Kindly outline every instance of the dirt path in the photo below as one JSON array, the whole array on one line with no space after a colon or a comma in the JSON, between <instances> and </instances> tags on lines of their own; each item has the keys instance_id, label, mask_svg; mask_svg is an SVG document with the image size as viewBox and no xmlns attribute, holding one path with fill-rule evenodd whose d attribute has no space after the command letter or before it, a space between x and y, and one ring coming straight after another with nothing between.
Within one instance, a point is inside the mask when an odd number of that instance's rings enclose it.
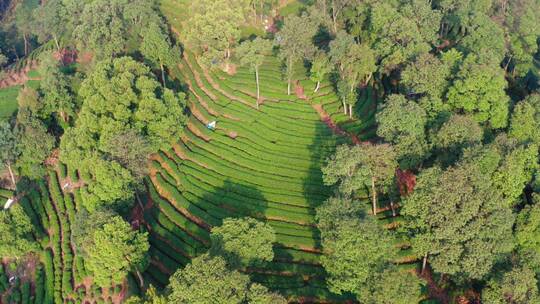
<instances>
[{"instance_id":1,"label":"dirt path","mask_svg":"<svg viewBox=\"0 0 540 304\"><path fill-rule=\"evenodd\" d=\"M231 100L240 102L252 108L256 107L254 103L248 102L223 90L213 79L209 74L207 70L203 69L203 73L205 78L212 87L215 90L224 96ZM184 53L184 57L186 57L185 63L188 65L194 76L198 86L209 96L214 100L217 100L217 97L212 93L207 91L202 82L198 73L189 62L187 53Z\"/></svg>"},{"instance_id":2,"label":"dirt path","mask_svg":"<svg viewBox=\"0 0 540 304\"><path fill-rule=\"evenodd\" d=\"M446 291L442 288L438 286L436 282L434 281L432 272L431 271L430 267L426 267L426 268L423 275L422 274L418 272L417 275L422 278L426 280L428 289L429 297L437 300L442 304L449 304L450 302L450 298Z\"/></svg>"},{"instance_id":3,"label":"dirt path","mask_svg":"<svg viewBox=\"0 0 540 304\"><path fill-rule=\"evenodd\" d=\"M28 74L31 70L36 69L38 65L37 61L32 61L20 70L16 71L8 71L3 79L0 80L0 89L18 85L21 85L25 83L29 80L38 80L40 79L28 78Z\"/></svg>"},{"instance_id":4,"label":"dirt path","mask_svg":"<svg viewBox=\"0 0 540 304\"><path fill-rule=\"evenodd\" d=\"M189 70L190 70L194 77L198 87L209 97L214 101L218 100L217 99L216 95L208 90L204 85L202 82L201 78L198 73L196 73L191 65L187 59L187 54L184 54L185 59L184 61L187 65ZM184 76L185 80L188 85L191 92L196 93L193 89L193 85L189 79L189 77ZM183 63L179 63L178 66L181 72L185 68Z\"/></svg>"},{"instance_id":5,"label":"dirt path","mask_svg":"<svg viewBox=\"0 0 540 304\"><path fill-rule=\"evenodd\" d=\"M220 116L220 113L217 112L211 108L210 107L207 102L198 95L192 88L192 84L190 80L186 78L185 81L189 88L190 92L194 95L201 105L205 108L207 112L213 116L217 116L216 117Z\"/></svg>"},{"instance_id":6,"label":"dirt path","mask_svg":"<svg viewBox=\"0 0 540 304\"><path fill-rule=\"evenodd\" d=\"M347 132L340 128L337 124L333 122L331 118L328 114L323 108L321 104L312 104L312 107L316 110L320 117L323 122L337 135L350 137L353 143L357 145L362 144L362 143L356 135Z\"/></svg>"},{"instance_id":7,"label":"dirt path","mask_svg":"<svg viewBox=\"0 0 540 304\"><path fill-rule=\"evenodd\" d=\"M188 68L192 73L194 77L198 87L211 99L215 101L217 98L214 94L205 87L200 78L200 76L194 69L191 65L187 58L188 54L184 53L185 60L183 61L187 64ZM186 81L190 87L190 89L193 93L191 82L189 81L189 77L185 77L187 81ZM178 66L180 70L184 69L184 67L182 63L178 65Z\"/></svg>"}]
</instances>

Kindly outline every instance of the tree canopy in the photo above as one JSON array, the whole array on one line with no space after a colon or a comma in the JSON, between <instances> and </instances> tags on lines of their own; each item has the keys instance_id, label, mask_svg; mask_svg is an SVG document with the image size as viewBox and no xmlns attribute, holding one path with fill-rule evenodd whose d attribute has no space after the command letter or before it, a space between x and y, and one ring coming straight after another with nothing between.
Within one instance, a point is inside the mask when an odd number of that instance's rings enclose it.
<instances>
[{"instance_id":1,"label":"tree canopy","mask_svg":"<svg viewBox=\"0 0 540 304\"><path fill-rule=\"evenodd\" d=\"M214 227L211 232L212 250L215 254L221 255L230 263L235 264L237 263L256 264L267 261L272 261L274 256L273 249L273 244L276 240L275 232L268 224L258 221L252 218L244 218L242 219L225 219L222 225L218 227Z\"/></svg>"},{"instance_id":2,"label":"tree canopy","mask_svg":"<svg viewBox=\"0 0 540 304\"><path fill-rule=\"evenodd\" d=\"M425 129L427 121L427 116L423 108L413 101L409 101L402 95L389 95L385 103L381 105L376 117L378 125L377 134L393 145L400 163L400 168L413 168L419 164L425 157L428 149L426 138Z\"/></svg>"},{"instance_id":3,"label":"tree canopy","mask_svg":"<svg viewBox=\"0 0 540 304\"><path fill-rule=\"evenodd\" d=\"M148 258L147 253L149 246L147 233L142 233L132 230L129 224L120 217L116 216L99 228L92 232L92 242L84 249L87 256L85 264L93 274L94 280L98 286L109 286L113 283L118 283L122 281L130 271L143 271L146 267L148 263Z\"/></svg>"},{"instance_id":4,"label":"tree canopy","mask_svg":"<svg viewBox=\"0 0 540 304\"><path fill-rule=\"evenodd\" d=\"M411 238L413 250L420 256L429 255L430 264L435 271L463 278L481 279L488 274L496 260L502 255L512 251L511 235L514 216L501 195L479 167L478 161L470 163L461 163L444 171L435 167L424 170L418 178L416 187L414 192L404 200L401 213L406 219L405 229ZM474 250L477 248L484 248L484 250Z\"/></svg>"},{"instance_id":5,"label":"tree canopy","mask_svg":"<svg viewBox=\"0 0 540 304\"><path fill-rule=\"evenodd\" d=\"M30 219L21 206L16 204L6 211L0 211L0 256L7 258L21 258L28 253L37 251L39 247L31 235L35 231Z\"/></svg>"},{"instance_id":6,"label":"tree canopy","mask_svg":"<svg viewBox=\"0 0 540 304\"><path fill-rule=\"evenodd\" d=\"M168 300L173 303L194 303L198 304L225 303L229 304L236 303L240 304L245 303L280 304L286 302L283 298L271 293L264 287L255 283L251 283L248 276L237 271L227 268L227 263L222 257L216 256L212 257L206 254L193 259L184 269L180 269L171 276L169 287L170 293Z\"/></svg>"}]
</instances>

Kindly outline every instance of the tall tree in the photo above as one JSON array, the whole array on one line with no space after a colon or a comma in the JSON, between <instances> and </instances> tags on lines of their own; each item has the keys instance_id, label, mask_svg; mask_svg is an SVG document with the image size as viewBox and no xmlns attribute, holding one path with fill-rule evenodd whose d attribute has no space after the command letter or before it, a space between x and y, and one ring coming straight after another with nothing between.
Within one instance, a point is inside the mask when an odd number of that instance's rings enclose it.
<instances>
[{"instance_id":1,"label":"tall tree","mask_svg":"<svg viewBox=\"0 0 540 304\"><path fill-rule=\"evenodd\" d=\"M225 65L225 69L228 70L232 51L236 45L240 37L240 26L245 20L245 11L247 8L242 0L205 0L201 1L193 1L189 9L190 15L182 29L182 37L184 37L184 42L202 58L202 63L211 66Z\"/></svg>"},{"instance_id":2,"label":"tall tree","mask_svg":"<svg viewBox=\"0 0 540 304\"><path fill-rule=\"evenodd\" d=\"M539 51L537 40L540 35L540 13L537 8L540 3L536 0L523 0L521 1L508 1L506 6L501 9L505 19L504 22L506 39L509 44L509 54L508 63L513 63L515 71L520 75L524 75L533 68L534 55Z\"/></svg>"},{"instance_id":3,"label":"tall tree","mask_svg":"<svg viewBox=\"0 0 540 304\"><path fill-rule=\"evenodd\" d=\"M15 166L19 168L22 175L33 179L40 178L45 174L45 170L43 166L44 161L50 154L55 144L55 138L47 132L46 126L39 120L30 116L25 122L18 122L17 129L17 149L21 152Z\"/></svg>"},{"instance_id":4,"label":"tall tree","mask_svg":"<svg viewBox=\"0 0 540 304\"><path fill-rule=\"evenodd\" d=\"M429 52L437 39L437 32L442 14L438 10L434 10L428 1L357 1L355 5L355 13L350 14L347 20L354 28L353 33L358 36L362 42L367 44L375 51L380 75L388 74L422 54Z\"/></svg>"},{"instance_id":5,"label":"tall tree","mask_svg":"<svg viewBox=\"0 0 540 304\"><path fill-rule=\"evenodd\" d=\"M338 146L335 154L329 158L326 166L322 169L324 177L324 183L328 185L333 185L339 182L339 188L342 194L351 194L366 187L371 189L373 214L377 214L377 188L382 189L393 181L395 170L398 166L396 159L396 154L392 146L388 144L363 144L350 147L346 145Z\"/></svg>"},{"instance_id":6,"label":"tall tree","mask_svg":"<svg viewBox=\"0 0 540 304\"><path fill-rule=\"evenodd\" d=\"M342 30L337 35L335 39L330 44L330 53L331 61L337 68L340 78L340 82L338 85L338 92L342 99L345 114L347 114L347 104L348 102L349 115L352 119L352 108L357 100L357 88L361 85L362 87L366 86L376 69L375 55L368 45L364 44L357 44L351 36Z\"/></svg>"},{"instance_id":7,"label":"tall tree","mask_svg":"<svg viewBox=\"0 0 540 304\"><path fill-rule=\"evenodd\" d=\"M86 158L80 165L81 170L88 172L93 179L87 180L88 186L81 190L82 203L86 209L92 212L103 206L108 206L121 207L133 198L133 185L134 181L132 176L129 171L121 166L117 162L104 160L96 157Z\"/></svg>"},{"instance_id":8,"label":"tall tree","mask_svg":"<svg viewBox=\"0 0 540 304\"><path fill-rule=\"evenodd\" d=\"M214 227L211 232L212 247L211 252L215 255L221 255L231 264L235 265L239 263L249 265L272 261L274 256L273 249L273 244L276 240L275 232L272 227L265 223L256 220L252 218L245 218L241 219L225 219L222 225L218 227Z\"/></svg>"},{"instance_id":9,"label":"tall tree","mask_svg":"<svg viewBox=\"0 0 540 304\"><path fill-rule=\"evenodd\" d=\"M406 89L405 90L406 94L414 97L419 96L427 96L441 98L443 94L448 86L448 81L451 71L451 67L438 58L431 54L427 53L422 55L408 65L401 73L401 80Z\"/></svg>"},{"instance_id":10,"label":"tall tree","mask_svg":"<svg viewBox=\"0 0 540 304\"><path fill-rule=\"evenodd\" d=\"M428 148L426 140L425 129L427 118L425 111L416 103L412 101L408 101L403 95L394 95L387 96L385 103L381 105L376 116L378 126L377 131L377 135L383 138L394 146L400 162L400 167L407 168L413 168L420 164L423 159L425 159Z\"/></svg>"},{"instance_id":11,"label":"tall tree","mask_svg":"<svg viewBox=\"0 0 540 304\"><path fill-rule=\"evenodd\" d=\"M149 248L148 237L148 233L142 233L132 230L131 226L120 217L116 216L97 230L92 233L92 243L85 250L87 257L84 263L93 274L94 281L97 285L102 287L109 286L114 283L119 283L127 276L130 271L134 271L138 274L140 281L142 287L143 285L141 272L148 266L148 259L147 252Z\"/></svg>"},{"instance_id":12,"label":"tall tree","mask_svg":"<svg viewBox=\"0 0 540 304\"><path fill-rule=\"evenodd\" d=\"M165 86L165 75L164 66L170 65L174 65L176 61L175 58L180 58L180 50L173 47L168 36L163 27L156 23L150 23L148 26L141 30L142 40L140 47L140 51L147 60L160 67L161 73L162 85Z\"/></svg>"},{"instance_id":13,"label":"tall tree","mask_svg":"<svg viewBox=\"0 0 540 304\"><path fill-rule=\"evenodd\" d=\"M376 69L375 56L373 52L367 44L357 44L355 43L350 46L343 59L343 78L348 88L348 93L349 115L352 119L352 109L357 100L355 92L360 84L364 88L371 78Z\"/></svg>"},{"instance_id":14,"label":"tall tree","mask_svg":"<svg viewBox=\"0 0 540 304\"><path fill-rule=\"evenodd\" d=\"M74 39L79 49L91 51L99 59L103 59L110 58L124 52L127 41L127 30L125 22L123 18L123 11L125 2L121 0L94 0L86 3L74 32Z\"/></svg>"},{"instance_id":15,"label":"tall tree","mask_svg":"<svg viewBox=\"0 0 540 304\"><path fill-rule=\"evenodd\" d=\"M504 75L504 71L496 65L492 64L481 64L476 62L475 56L469 55L465 60L460 71L457 73L457 78L449 89L447 95L448 103L452 109L459 110L472 115L479 123L488 123L491 128L497 129L502 128L507 126L507 122L509 109L509 99L505 92L507 85Z\"/></svg>"},{"instance_id":16,"label":"tall tree","mask_svg":"<svg viewBox=\"0 0 540 304\"><path fill-rule=\"evenodd\" d=\"M40 91L44 97L42 98L43 106L41 115L48 118L52 113L57 113L61 120L66 123L75 113L75 100L70 88L70 82L68 78L61 70L58 62L51 53L46 53L41 56L40 73L42 79L40 82Z\"/></svg>"},{"instance_id":17,"label":"tall tree","mask_svg":"<svg viewBox=\"0 0 540 304\"><path fill-rule=\"evenodd\" d=\"M439 160L444 164L451 164L457 161L465 149L479 144L482 142L484 132L480 125L471 117L467 115L461 115L453 114L432 136L431 141Z\"/></svg>"},{"instance_id":18,"label":"tall tree","mask_svg":"<svg viewBox=\"0 0 540 304\"><path fill-rule=\"evenodd\" d=\"M16 6L15 16L14 20L15 26L18 32L22 36L24 44L24 55L27 56L29 52L30 44L29 40L33 30L33 25L31 21L33 12L31 5L25 2L21 2Z\"/></svg>"},{"instance_id":19,"label":"tall tree","mask_svg":"<svg viewBox=\"0 0 540 304\"><path fill-rule=\"evenodd\" d=\"M170 303L218 304L234 304L251 303L274 304L282 304L287 302L277 294L271 294L261 285L251 283L248 276L237 271L229 269L226 262L222 257L216 256L212 257L205 254L193 259L185 268L177 270L171 277L168 289L170 292L168 299ZM256 302L253 300L264 300L261 302ZM267 303L265 300L271 300Z\"/></svg>"},{"instance_id":20,"label":"tall tree","mask_svg":"<svg viewBox=\"0 0 540 304\"><path fill-rule=\"evenodd\" d=\"M532 200L533 204L525 206L518 214L516 219L515 234L516 243L518 251L524 255L528 256L529 263L533 266L537 273L540 268L540 240L538 236L540 232L540 195L536 193L532 195Z\"/></svg>"},{"instance_id":21,"label":"tall tree","mask_svg":"<svg viewBox=\"0 0 540 304\"><path fill-rule=\"evenodd\" d=\"M175 93L167 88L163 88L147 67L128 57L123 57L112 61L99 63L94 70L83 82L79 90L79 94L83 102L75 127L67 129L61 141L61 159L67 164L79 164L83 159L91 157L96 153L101 157L108 151L112 139L131 130L142 136L150 145L153 150L169 147L171 143L177 140L185 120L184 107L184 95Z\"/></svg>"},{"instance_id":22,"label":"tall tree","mask_svg":"<svg viewBox=\"0 0 540 304\"><path fill-rule=\"evenodd\" d=\"M71 15L67 12L62 0L51 0L45 2L34 11L34 32L38 38L43 43L50 39L53 39L55 43L57 51L60 51L60 39L65 35L69 35L69 29L66 25Z\"/></svg>"},{"instance_id":23,"label":"tall tree","mask_svg":"<svg viewBox=\"0 0 540 304\"><path fill-rule=\"evenodd\" d=\"M16 187L16 182L12 167L18 158L19 152L17 145L17 137L14 131L9 122L5 121L0 123L0 163L6 166L9 172L13 187Z\"/></svg>"},{"instance_id":24,"label":"tall tree","mask_svg":"<svg viewBox=\"0 0 540 304\"><path fill-rule=\"evenodd\" d=\"M152 152L152 149L147 139L132 129L129 129L121 133L114 135L104 146L105 158L115 161L130 172L134 180L136 186L142 186L142 182L148 171L147 161L149 156Z\"/></svg>"},{"instance_id":25,"label":"tall tree","mask_svg":"<svg viewBox=\"0 0 540 304\"><path fill-rule=\"evenodd\" d=\"M304 59L311 59L315 52L315 48L313 44L313 39L318 29L316 24L305 14L301 16L290 15L285 18L283 27L276 35L276 44L279 46L280 50L279 56L283 61L285 63L288 86L288 96L291 92L291 83L294 72L294 65L298 62Z\"/></svg>"},{"instance_id":26,"label":"tall tree","mask_svg":"<svg viewBox=\"0 0 540 304\"><path fill-rule=\"evenodd\" d=\"M83 256L86 256L85 248L89 248L93 243L93 233L103 227L106 223L110 223L117 214L111 208L100 208L91 213L82 207L75 215L74 221L72 227L72 236L76 251Z\"/></svg>"},{"instance_id":27,"label":"tall tree","mask_svg":"<svg viewBox=\"0 0 540 304\"><path fill-rule=\"evenodd\" d=\"M429 256L430 263L434 270L439 273L452 275L464 279L481 279L490 271L495 261L499 259L503 254L510 252L513 246L511 234L514 218L512 212L503 199L500 193L492 184L487 172L484 172L481 159L472 159L444 171L436 167L424 170L418 177L415 191L404 200L401 212L405 220L405 229L411 237L413 250L420 256L424 256L424 267Z\"/></svg>"},{"instance_id":28,"label":"tall tree","mask_svg":"<svg viewBox=\"0 0 540 304\"><path fill-rule=\"evenodd\" d=\"M511 150L504 158L497 171L493 177L495 185L499 188L507 202L511 206L518 204L527 184L531 182L535 173L539 169L538 158L538 146L535 144L524 146L518 146Z\"/></svg>"},{"instance_id":29,"label":"tall tree","mask_svg":"<svg viewBox=\"0 0 540 304\"><path fill-rule=\"evenodd\" d=\"M502 304L522 304L535 303L540 301L540 296L538 291L536 275L534 271L525 266L514 266L511 270L488 281L487 287L482 290L482 299L483 303Z\"/></svg>"},{"instance_id":30,"label":"tall tree","mask_svg":"<svg viewBox=\"0 0 540 304\"><path fill-rule=\"evenodd\" d=\"M408 272L398 269L395 265L391 265L381 271L381 270L374 269L372 274L368 281L368 283L363 286L363 289L357 298L363 303L374 304L403 304L416 303L420 301L422 297L422 287L426 284L420 278L413 273Z\"/></svg>"},{"instance_id":31,"label":"tall tree","mask_svg":"<svg viewBox=\"0 0 540 304\"><path fill-rule=\"evenodd\" d=\"M32 233L34 232L34 228L30 219L19 204L15 204L8 210L0 212L0 256L7 258L20 258L29 253L34 252L39 250L39 246L33 239Z\"/></svg>"},{"instance_id":32,"label":"tall tree","mask_svg":"<svg viewBox=\"0 0 540 304\"><path fill-rule=\"evenodd\" d=\"M339 31L336 35L335 39L331 41L329 45L330 49L329 55L331 63L334 65L340 77L340 81L338 81L338 94L342 99L344 114L347 114L347 97L349 93L345 79L346 74L345 71L347 64L346 60L348 55L349 50L354 43L355 45L354 37L350 35L344 31ZM356 99L356 93L352 98Z\"/></svg>"},{"instance_id":33,"label":"tall tree","mask_svg":"<svg viewBox=\"0 0 540 304\"><path fill-rule=\"evenodd\" d=\"M524 143L531 142L540 145L540 94L533 94L528 96L525 100L518 102L515 107L512 114L509 133L510 136Z\"/></svg>"},{"instance_id":34,"label":"tall tree","mask_svg":"<svg viewBox=\"0 0 540 304\"><path fill-rule=\"evenodd\" d=\"M268 40L257 37L253 40L248 40L242 43L236 50L238 59L240 57L240 64L244 66L249 66L255 73L256 84L257 90L257 98L256 105L258 110L259 106L260 95L259 74L259 68L263 63L266 55L271 51L272 47L272 42Z\"/></svg>"},{"instance_id":35,"label":"tall tree","mask_svg":"<svg viewBox=\"0 0 540 304\"><path fill-rule=\"evenodd\" d=\"M332 24L333 32L336 33L338 32L338 20L343 13L344 10L346 9L348 5L352 4L354 2L351 0L331 0L331 6Z\"/></svg>"},{"instance_id":36,"label":"tall tree","mask_svg":"<svg viewBox=\"0 0 540 304\"><path fill-rule=\"evenodd\" d=\"M319 53L314 59L310 71L310 80L316 83L316 86L314 90L315 93L318 92L321 83L325 78L332 70L329 59L325 53Z\"/></svg>"},{"instance_id":37,"label":"tall tree","mask_svg":"<svg viewBox=\"0 0 540 304\"><path fill-rule=\"evenodd\" d=\"M132 296L125 301L125 304L167 304L168 302L165 296L161 295L152 284L146 291L143 298L142 299L138 296Z\"/></svg>"},{"instance_id":38,"label":"tall tree","mask_svg":"<svg viewBox=\"0 0 540 304\"><path fill-rule=\"evenodd\" d=\"M388 232L378 224L373 217L365 217L364 219L344 221L337 225L335 233L335 238L327 238L323 239L323 247L326 253L321 258L321 263L329 275L327 278L327 282L331 291L341 294L345 292L351 292L356 295L358 299L362 299L367 296L365 293L366 286L369 282L372 274L383 270L389 263L392 260L395 250L392 245L392 240Z\"/></svg>"},{"instance_id":39,"label":"tall tree","mask_svg":"<svg viewBox=\"0 0 540 304\"><path fill-rule=\"evenodd\" d=\"M497 66L501 63L504 58L506 52L506 48L503 30L498 23L494 21L488 16L484 14L474 14L471 21L471 25L467 29L466 35L459 41L457 48L465 54L475 54L479 63L490 64Z\"/></svg>"},{"instance_id":40,"label":"tall tree","mask_svg":"<svg viewBox=\"0 0 540 304\"><path fill-rule=\"evenodd\" d=\"M392 263L397 249L392 245L395 241L389 231L379 225L373 217L366 218L364 206L358 202L348 197L332 197L317 208L316 213L317 226L321 232L322 244L326 254L321 261L329 275L327 279L331 289L336 293L351 292L363 303L410 303L417 302L420 297L422 284L418 278L397 269Z\"/></svg>"}]
</instances>

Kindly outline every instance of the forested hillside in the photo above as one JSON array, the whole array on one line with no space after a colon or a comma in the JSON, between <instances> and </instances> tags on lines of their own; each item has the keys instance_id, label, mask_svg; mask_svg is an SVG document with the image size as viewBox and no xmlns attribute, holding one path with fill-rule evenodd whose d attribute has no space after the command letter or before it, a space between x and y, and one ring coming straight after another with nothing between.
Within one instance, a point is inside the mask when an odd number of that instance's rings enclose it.
<instances>
[{"instance_id":1,"label":"forested hillside","mask_svg":"<svg viewBox=\"0 0 540 304\"><path fill-rule=\"evenodd\" d=\"M0 164L0 303L198 303L202 304L353 303L371 304L450 303L523 304L540 302L540 202L539 159L540 133L540 0L195 0L19 0L0 4Z\"/></svg>"}]
</instances>

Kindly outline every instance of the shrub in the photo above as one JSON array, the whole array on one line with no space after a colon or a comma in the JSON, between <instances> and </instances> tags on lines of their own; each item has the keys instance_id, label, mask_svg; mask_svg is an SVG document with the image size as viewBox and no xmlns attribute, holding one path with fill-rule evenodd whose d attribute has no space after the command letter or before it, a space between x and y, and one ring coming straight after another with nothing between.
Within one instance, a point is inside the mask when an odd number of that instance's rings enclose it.
<instances>
[{"instance_id":1,"label":"shrub","mask_svg":"<svg viewBox=\"0 0 540 304\"><path fill-rule=\"evenodd\" d=\"M58 166L58 172L61 179L65 179L67 175L67 166L65 164L61 163L59 163Z\"/></svg>"},{"instance_id":2,"label":"shrub","mask_svg":"<svg viewBox=\"0 0 540 304\"><path fill-rule=\"evenodd\" d=\"M30 302L30 291L31 293L30 286L30 282L24 282L21 287L21 292L22 296L21 299L21 303L25 304L29 304Z\"/></svg>"},{"instance_id":3,"label":"shrub","mask_svg":"<svg viewBox=\"0 0 540 304\"><path fill-rule=\"evenodd\" d=\"M35 282L35 303L44 303L44 294L45 280L43 270L41 266L36 267Z\"/></svg>"},{"instance_id":4,"label":"shrub","mask_svg":"<svg viewBox=\"0 0 540 304\"><path fill-rule=\"evenodd\" d=\"M53 297L54 293L54 279L53 260L52 253L50 250L46 250L43 255L44 262L45 276L45 284L44 303L48 304L52 304L54 299Z\"/></svg>"}]
</instances>

